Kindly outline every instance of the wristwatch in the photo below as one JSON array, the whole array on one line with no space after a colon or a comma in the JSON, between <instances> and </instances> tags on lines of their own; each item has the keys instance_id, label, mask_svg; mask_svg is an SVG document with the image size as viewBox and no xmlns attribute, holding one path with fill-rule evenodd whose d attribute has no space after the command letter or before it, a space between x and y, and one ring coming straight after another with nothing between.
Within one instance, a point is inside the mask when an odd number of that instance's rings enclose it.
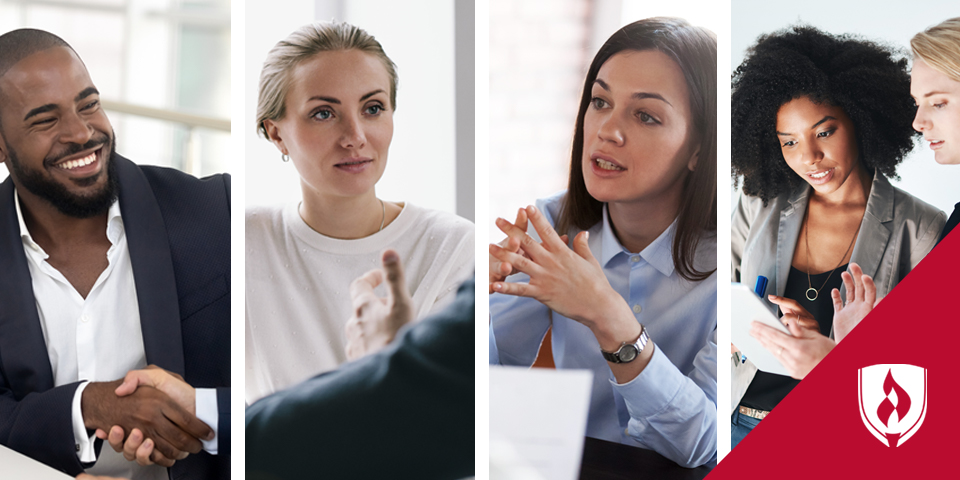
<instances>
[{"instance_id":1,"label":"wristwatch","mask_svg":"<svg viewBox=\"0 0 960 480\"><path fill-rule=\"evenodd\" d=\"M641 325L642 331L638 338L633 342L623 342L617 351L613 352L607 352L601 349L601 353L607 362L618 364L623 363L628 363L636 359L643 350L648 342L649 338L646 328Z\"/></svg>"}]
</instances>

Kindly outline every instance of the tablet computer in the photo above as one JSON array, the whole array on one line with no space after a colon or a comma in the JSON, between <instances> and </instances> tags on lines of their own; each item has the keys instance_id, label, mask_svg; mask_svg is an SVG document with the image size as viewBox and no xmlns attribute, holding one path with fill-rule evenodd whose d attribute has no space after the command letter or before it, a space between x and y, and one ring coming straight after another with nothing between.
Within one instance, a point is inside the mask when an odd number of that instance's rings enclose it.
<instances>
[{"instance_id":1,"label":"tablet computer","mask_svg":"<svg viewBox=\"0 0 960 480\"><path fill-rule=\"evenodd\" d=\"M744 284L734 283L731 288L731 303L732 307L731 326L731 341L759 370L771 373L790 376L775 355L764 348L760 342L749 334L750 323L755 320L790 335L789 330L780 321L775 314L777 306L764 299L760 298L753 290Z\"/></svg>"}]
</instances>

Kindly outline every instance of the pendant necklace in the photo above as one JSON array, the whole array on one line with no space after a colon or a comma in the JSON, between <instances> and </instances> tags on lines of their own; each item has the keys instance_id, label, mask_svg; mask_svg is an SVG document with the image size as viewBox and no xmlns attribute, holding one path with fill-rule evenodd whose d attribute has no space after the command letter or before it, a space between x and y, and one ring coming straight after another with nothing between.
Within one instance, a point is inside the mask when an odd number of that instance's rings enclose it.
<instances>
[{"instance_id":1,"label":"pendant necklace","mask_svg":"<svg viewBox=\"0 0 960 480\"><path fill-rule=\"evenodd\" d=\"M804 218L807 229L804 232L806 248L806 259L808 263L807 268L808 288L805 293L806 298L813 303L818 297L819 293L826 285L835 270L841 265L854 244L859 232L859 225L846 251L841 258L840 261L834 269L832 269L821 287L818 289L812 287L812 283L809 271L811 267L809 263L810 259L809 234L809 223L805 221L808 219L809 204Z\"/></svg>"}]
</instances>

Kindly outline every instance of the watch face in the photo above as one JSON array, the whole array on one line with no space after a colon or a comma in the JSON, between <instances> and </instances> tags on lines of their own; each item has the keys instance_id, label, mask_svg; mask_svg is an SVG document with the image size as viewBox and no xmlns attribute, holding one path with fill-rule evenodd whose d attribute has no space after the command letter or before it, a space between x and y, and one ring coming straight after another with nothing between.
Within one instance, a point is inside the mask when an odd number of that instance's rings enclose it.
<instances>
[{"instance_id":1,"label":"watch face","mask_svg":"<svg viewBox=\"0 0 960 480\"><path fill-rule=\"evenodd\" d=\"M633 360L637 357L638 351L634 345L627 345L620 348L619 355L620 361L625 363Z\"/></svg>"}]
</instances>

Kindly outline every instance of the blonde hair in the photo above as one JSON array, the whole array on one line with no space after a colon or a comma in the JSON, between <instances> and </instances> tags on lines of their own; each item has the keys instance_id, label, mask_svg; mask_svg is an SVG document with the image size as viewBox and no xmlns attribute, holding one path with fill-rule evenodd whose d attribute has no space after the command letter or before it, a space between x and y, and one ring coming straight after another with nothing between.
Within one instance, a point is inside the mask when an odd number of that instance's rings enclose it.
<instances>
[{"instance_id":1,"label":"blonde hair","mask_svg":"<svg viewBox=\"0 0 960 480\"><path fill-rule=\"evenodd\" d=\"M263 137L268 138L264 120L279 120L285 116L285 99L290 81L290 75L294 67L319 52L347 50L355 49L375 56L382 62L390 80L390 108L396 110L396 93L398 80L396 66L384 52L380 43L371 35L358 27L342 22L322 23L318 22L301 27L279 42L269 52L262 68L259 83L259 93L257 109L257 130Z\"/></svg>"},{"instance_id":2,"label":"blonde hair","mask_svg":"<svg viewBox=\"0 0 960 480\"><path fill-rule=\"evenodd\" d=\"M936 70L946 75L956 81L960 81L960 17L956 17L947 20L922 32L915 35L911 40L911 47L916 57L922 60Z\"/></svg>"}]
</instances>

